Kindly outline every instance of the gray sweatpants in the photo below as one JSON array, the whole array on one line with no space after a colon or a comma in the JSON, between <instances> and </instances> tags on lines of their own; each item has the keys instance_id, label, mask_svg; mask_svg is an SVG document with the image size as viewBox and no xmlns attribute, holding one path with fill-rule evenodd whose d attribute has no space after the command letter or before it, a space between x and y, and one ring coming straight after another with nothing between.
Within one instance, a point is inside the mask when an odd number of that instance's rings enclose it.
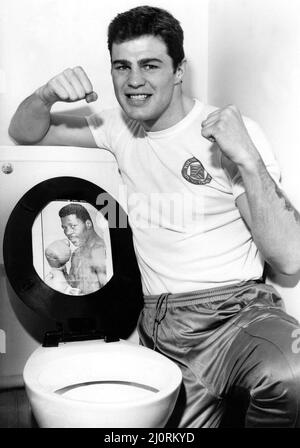
<instances>
[{"instance_id":1,"label":"gray sweatpants","mask_svg":"<svg viewBox=\"0 0 300 448\"><path fill-rule=\"evenodd\" d=\"M167 426L189 428L232 426L261 427L300 427L300 351L295 344L295 336L300 336L300 327L298 322L284 311L282 299L273 287L257 280L228 287L211 289L179 294L164 294L144 297L144 307L139 318L138 329L141 344L158 351L178 364L183 373L183 384L172 416Z\"/></svg>"}]
</instances>

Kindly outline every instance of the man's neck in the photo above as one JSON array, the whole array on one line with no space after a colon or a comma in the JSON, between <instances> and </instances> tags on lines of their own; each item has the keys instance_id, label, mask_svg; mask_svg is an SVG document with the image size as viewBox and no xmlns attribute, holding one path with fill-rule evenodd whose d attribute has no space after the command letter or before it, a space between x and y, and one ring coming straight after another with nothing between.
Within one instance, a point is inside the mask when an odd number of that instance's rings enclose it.
<instances>
[{"instance_id":1,"label":"man's neck","mask_svg":"<svg viewBox=\"0 0 300 448\"><path fill-rule=\"evenodd\" d=\"M164 130L169 128L175 125L185 118L192 109L195 103L193 98L188 97L182 94L176 102L176 107L173 108L173 113L169 115L167 120L164 120L164 116L160 117L156 120L144 122L142 124L144 128L147 132L156 132Z\"/></svg>"}]
</instances>

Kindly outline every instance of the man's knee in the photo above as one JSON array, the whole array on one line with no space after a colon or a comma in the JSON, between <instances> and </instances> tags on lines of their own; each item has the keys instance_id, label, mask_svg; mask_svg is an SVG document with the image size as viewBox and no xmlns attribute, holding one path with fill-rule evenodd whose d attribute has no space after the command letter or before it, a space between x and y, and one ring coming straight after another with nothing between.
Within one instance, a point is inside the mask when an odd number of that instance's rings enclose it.
<instances>
[{"instance_id":1,"label":"man's knee","mask_svg":"<svg viewBox=\"0 0 300 448\"><path fill-rule=\"evenodd\" d=\"M251 400L247 417L249 426L259 425L259 421L264 422L266 426L292 426L300 427L300 351L296 352L293 336L295 333L295 324L289 321L282 321L278 319L273 319L268 322L262 322L252 325L245 330L251 339L251 343L253 351L248 363L248 384Z\"/></svg>"}]
</instances>

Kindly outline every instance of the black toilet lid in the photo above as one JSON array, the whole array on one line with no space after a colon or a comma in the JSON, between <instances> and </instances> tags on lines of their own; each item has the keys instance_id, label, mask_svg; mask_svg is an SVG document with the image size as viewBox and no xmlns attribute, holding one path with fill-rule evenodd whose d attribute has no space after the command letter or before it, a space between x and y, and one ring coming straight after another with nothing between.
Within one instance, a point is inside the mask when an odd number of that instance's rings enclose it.
<instances>
[{"instance_id":1,"label":"black toilet lid","mask_svg":"<svg viewBox=\"0 0 300 448\"><path fill-rule=\"evenodd\" d=\"M68 326L70 322L76 322L79 326L91 321L96 322L97 328L105 335L116 335L120 337L126 337L134 330L142 305L142 293L140 275L134 251L131 231L125 211L114 198L98 186L84 179L72 177L55 177L47 180L36 185L21 198L13 210L6 225L3 247L5 269L9 280L18 297L27 305L38 313L54 320L64 326ZM84 201L94 206L104 217L108 223L111 247L113 270L113 276L102 288L92 293L84 295L68 295L57 291L48 286L40 277L35 270L33 262L32 227L37 216L51 201L64 200ZM97 196L104 193L116 212L109 214L107 204L97 204Z\"/></svg>"}]
</instances>

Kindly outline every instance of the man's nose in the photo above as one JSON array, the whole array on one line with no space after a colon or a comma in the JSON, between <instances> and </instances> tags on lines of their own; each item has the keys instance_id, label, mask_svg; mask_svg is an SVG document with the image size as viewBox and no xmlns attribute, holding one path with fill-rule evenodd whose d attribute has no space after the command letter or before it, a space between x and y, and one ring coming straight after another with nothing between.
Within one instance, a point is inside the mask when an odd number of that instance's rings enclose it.
<instances>
[{"instance_id":1,"label":"man's nose","mask_svg":"<svg viewBox=\"0 0 300 448\"><path fill-rule=\"evenodd\" d=\"M132 69L130 72L128 79L128 86L131 87L135 88L135 89L141 86L145 85L145 80L140 69Z\"/></svg>"}]
</instances>

